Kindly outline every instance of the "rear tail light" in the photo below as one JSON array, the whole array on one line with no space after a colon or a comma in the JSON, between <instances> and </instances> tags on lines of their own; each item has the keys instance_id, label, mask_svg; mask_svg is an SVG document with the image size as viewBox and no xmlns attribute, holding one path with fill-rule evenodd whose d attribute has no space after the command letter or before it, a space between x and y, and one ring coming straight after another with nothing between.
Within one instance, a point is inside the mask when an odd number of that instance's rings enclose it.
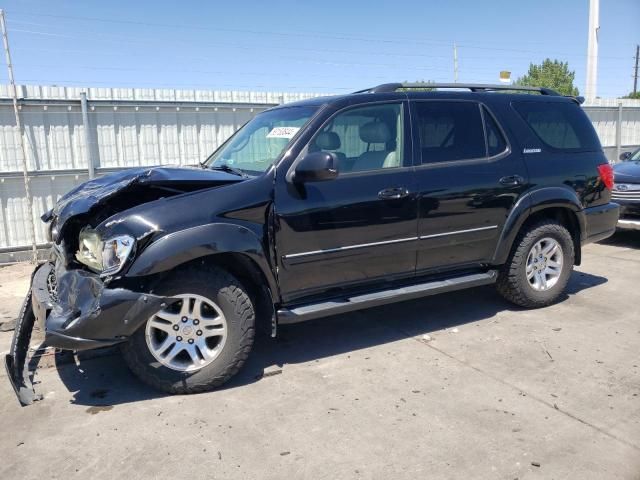
<instances>
[{"instance_id":1,"label":"rear tail light","mask_svg":"<svg viewBox=\"0 0 640 480\"><path fill-rule=\"evenodd\" d=\"M600 178L608 190L612 190L614 186L614 174L612 166L608 163L602 164L597 166Z\"/></svg>"}]
</instances>

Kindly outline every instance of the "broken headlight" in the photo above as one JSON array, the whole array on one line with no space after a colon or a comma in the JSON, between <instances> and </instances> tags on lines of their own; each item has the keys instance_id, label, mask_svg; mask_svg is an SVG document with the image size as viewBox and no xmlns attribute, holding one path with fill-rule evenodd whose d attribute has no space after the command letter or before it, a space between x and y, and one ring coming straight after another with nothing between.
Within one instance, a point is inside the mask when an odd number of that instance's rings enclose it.
<instances>
[{"instance_id":1,"label":"broken headlight","mask_svg":"<svg viewBox=\"0 0 640 480\"><path fill-rule=\"evenodd\" d=\"M114 274L120 270L133 250L135 242L133 237L126 235L120 235L104 240L93 230L87 227L81 230L79 237L79 246L76 256L77 260L103 276Z\"/></svg>"}]
</instances>

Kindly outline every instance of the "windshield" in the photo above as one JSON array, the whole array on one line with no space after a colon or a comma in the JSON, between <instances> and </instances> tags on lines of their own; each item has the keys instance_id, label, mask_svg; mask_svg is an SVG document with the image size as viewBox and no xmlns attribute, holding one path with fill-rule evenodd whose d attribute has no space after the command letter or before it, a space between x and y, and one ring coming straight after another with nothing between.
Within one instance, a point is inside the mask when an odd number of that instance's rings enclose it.
<instances>
[{"instance_id":1,"label":"windshield","mask_svg":"<svg viewBox=\"0 0 640 480\"><path fill-rule=\"evenodd\" d=\"M640 149L638 149L629 156L628 160L631 161L640 161Z\"/></svg>"},{"instance_id":2,"label":"windshield","mask_svg":"<svg viewBox=\"0 0 640 480\"><path fill-rule=\"evenodd\" d=\"M291 139L307 122L316 111L318 107L287 107L266 111L257 115L240 129L204 162L208 168L224 168L229 167L251 174L258 174L263 172L278 158L288 145Z\"/></svg>"}]
</instances>

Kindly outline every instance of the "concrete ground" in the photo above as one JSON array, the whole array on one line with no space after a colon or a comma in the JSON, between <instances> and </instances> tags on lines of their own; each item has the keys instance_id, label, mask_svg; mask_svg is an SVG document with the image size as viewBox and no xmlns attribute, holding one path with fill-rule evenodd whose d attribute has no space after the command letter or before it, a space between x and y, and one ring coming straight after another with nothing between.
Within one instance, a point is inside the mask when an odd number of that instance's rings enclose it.
<instances>
[{"instance_id":1,"label":"concrete ground","mask_svg":"<svg viewBox=\"0 0 640 480\"><path fill-rule=\"evenodd\" d=\"M117 356L105 357L39 370L37 388L46 399L21 409L5 376L0 376L0 478L106 478L333 479L415 479L420 478L503 479L640 479L640 232L618 235L605 243L585 247L583 263L572 276L567 298L555 306L533 312L514 308L487 287L388 306L281 329L278 340L265 339L257 345L246 368L224 389L206 394L177 397L163 396L137 382ZM16 266L0 269L2 311L17 312L26 283L28 268ZM21 286L11 305L8 283ZM8 336L2 333L0 350L7 348Z\"/></svg>"}]
</instances>

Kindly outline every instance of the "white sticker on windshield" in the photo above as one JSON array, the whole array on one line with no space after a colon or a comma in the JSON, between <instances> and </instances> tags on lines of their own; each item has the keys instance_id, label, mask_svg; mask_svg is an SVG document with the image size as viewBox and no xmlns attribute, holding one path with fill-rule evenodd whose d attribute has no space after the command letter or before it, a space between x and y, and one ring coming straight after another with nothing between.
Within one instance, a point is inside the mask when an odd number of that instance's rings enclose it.
<instances>
[{"instance_id":1,"label":"white sticker on windshield","mask_svg":"<svg viewBox=\"0 0 640 480\"><path fill-rule=\"evenodd\" d=\"M290 139L301 129L298 127L275 127L267 134L266 138L283 138Z\"/></svg>"}]
</instances>

